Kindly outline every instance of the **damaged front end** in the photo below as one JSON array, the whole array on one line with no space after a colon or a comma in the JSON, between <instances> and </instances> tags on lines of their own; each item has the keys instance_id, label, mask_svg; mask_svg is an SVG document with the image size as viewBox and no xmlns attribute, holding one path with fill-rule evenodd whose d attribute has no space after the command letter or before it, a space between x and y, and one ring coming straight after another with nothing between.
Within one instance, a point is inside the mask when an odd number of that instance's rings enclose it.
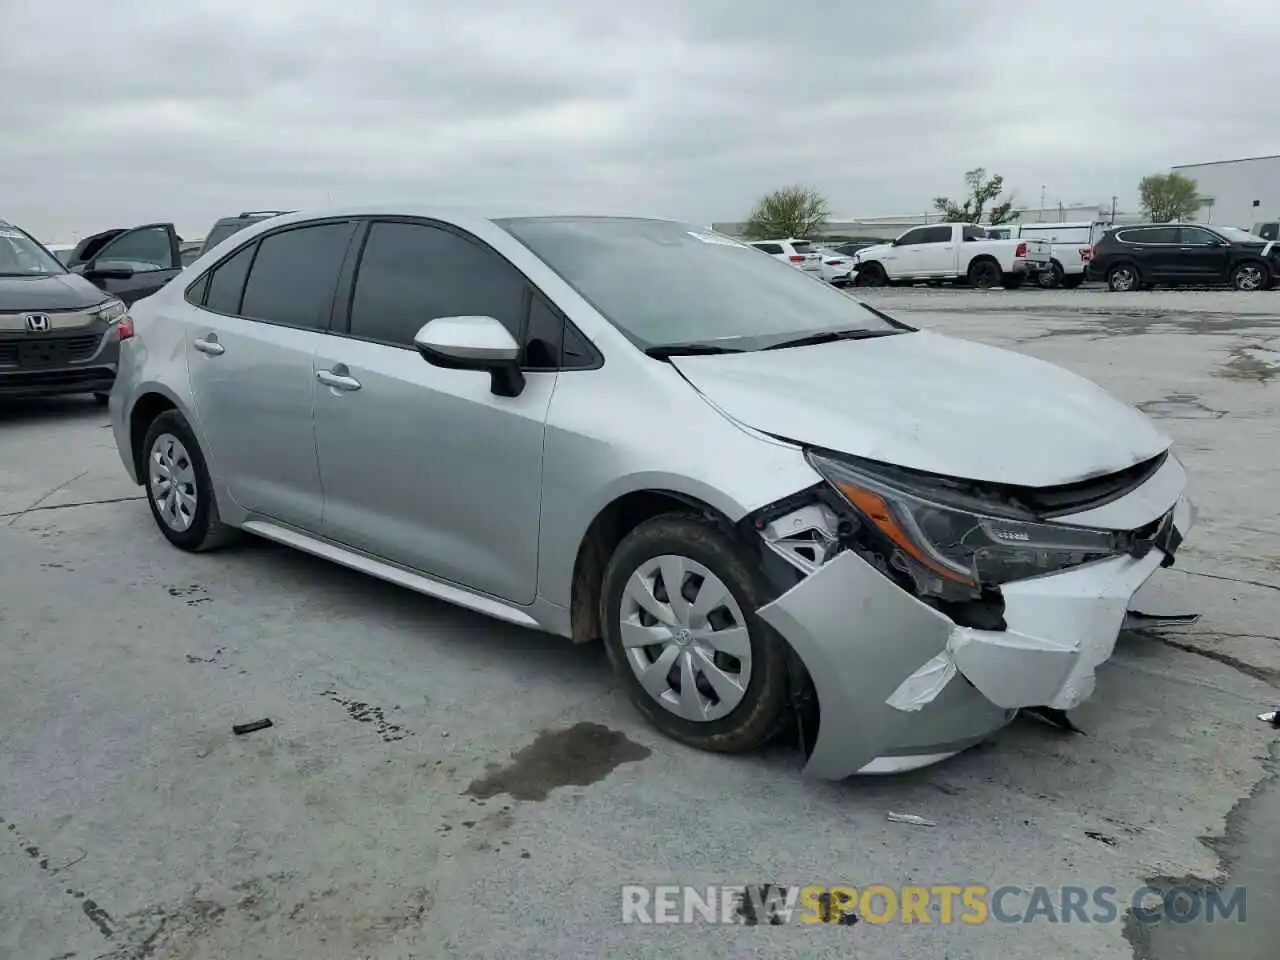
<instances>
[{"instance_id":1,"label":"damaged front end","mask_svg":"<svg viewBox=\"0 0 1280 960\"><path fill-rule=\"evenodd\" d=\"M982 741L1025 707L1074 708L1093 693L1095 668L1110 656L1133 595L1161 564L1167 565L1195 517L1184 491L1186 476L1178 459L1164 454L1116 474L1051 488L1028 489L960 481L825 452L809 451L809 460L825 482L748 517L779 595L758 613L788 641L811 686L816 711L798 689L797 707L809 757L805 773L834 780L856 773L894 772L927 765Z\"/></svg>"}]
</instances>

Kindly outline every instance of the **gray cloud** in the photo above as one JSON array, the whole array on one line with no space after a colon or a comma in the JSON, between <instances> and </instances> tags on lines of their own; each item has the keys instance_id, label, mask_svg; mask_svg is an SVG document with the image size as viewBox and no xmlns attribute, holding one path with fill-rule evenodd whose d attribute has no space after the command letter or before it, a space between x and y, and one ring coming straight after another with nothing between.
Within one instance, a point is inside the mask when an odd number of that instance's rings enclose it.
<instances>
[{"instance_id":1,"label":"gray cloud","mask_svg":"<svg viewBox=\"0 0 1280 960\"><path fill-rule=\"evenodd\" d=\"M215 217L246 207L302 208L373 200L489 205L507 210L652 213L706 221L741 218L759 193L788 183L805 182L824 190L839 215L895 214L924 210L937 193L958 193L964 169L983 164L1032 201L1044 183L1048 202L1133 201L1138 177L1177 163L1266 153L1271 147L1270 65L1280 10L1262 0L1220 0L1212 5L1171 0L1121 0L1091 8L914 0L898 4L821 0L789 4L744 0L655 0L622 8L579 0L463 4L421 0L369 0L355 5L299 0L114 0L0 0L0 214L52 242L111 226L156 219L175 221L186 236L200 236Z\"/></svg>"}]
</instances>

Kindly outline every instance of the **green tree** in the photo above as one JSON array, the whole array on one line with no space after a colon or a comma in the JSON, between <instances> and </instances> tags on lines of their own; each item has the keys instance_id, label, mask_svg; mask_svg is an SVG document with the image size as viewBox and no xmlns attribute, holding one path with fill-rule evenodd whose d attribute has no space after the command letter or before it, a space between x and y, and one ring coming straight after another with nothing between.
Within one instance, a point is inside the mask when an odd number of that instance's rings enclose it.
<instances>
[{"instance_id":1,"label":"green tree","mask_svg":"<svg viewBox=\"0 0 1280 960\"><path fill-rule=\"evenodd\" d=\"M985 215L990 226L1017 220L1019 214L1013 210L1014 194L1010 193L1006 199L987 210L987 204L999 197L1003 189L1003 177L998 174L987 178L985 168L979 167L966 172L964 178L970 194L960 206L949 198L940 196L934 199L934 205L946 221L956 222L981 223Z\"/></svg>"},{"instance_id":2,"label":"green tree","mask_svg":"<svg viewBox=\"0 0 1280 960\"><path fill-rule=\"evenodd\" d=\"M1139 184L1140 205L1145 215L1153 222L1164 222L1190 220L1199 211L1200 203L1196 181L1182 174L1174 172L1167 174L1155 174L1144 177Z\"/></svg>"},{"instance_id":3,"label":"green tree","mask_svg":"<svg viewBox=\"0 0 1280 960\"><path fill-rule=\"evenodd\" d=\"M760 199L753 208L743 229L744 235L749 239L768 239L805 238L817 231L829 220L830 212L827 200L814 189L797 185L773 191Z\"/></svg>"}]
</instances>

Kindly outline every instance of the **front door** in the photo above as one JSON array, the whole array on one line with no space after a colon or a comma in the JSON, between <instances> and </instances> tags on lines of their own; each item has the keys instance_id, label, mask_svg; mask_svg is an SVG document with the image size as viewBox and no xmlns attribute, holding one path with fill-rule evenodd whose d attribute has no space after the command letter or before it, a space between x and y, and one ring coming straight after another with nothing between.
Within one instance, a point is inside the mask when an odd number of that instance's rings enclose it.
<instances>
[{"instance_id":1,"label":"front door","mask_svg":"<svg viewBox=\"0 0 1280 960\"><path fill-rule=\"evenodd\" d=\"M178 237L171 224L150 224L124 231L103 245L83 269L84 276L98 286L129 304L158 291L182 270Z\"/></svg>"},{"instance_id":2,"label":"front door","mask_svg":"<svg viewBox=\"0 0 1280 960\"><path fill-rule=\"evenodd\" d=\"M1189 281L1209 283L1224 280L1228 275L1230 263L1229 247L1223 239L1208 230L1198 227L1180 226L1179 270Z\"/></svg>"},{"instance_id":3,"label":"front door","mask_svg":"<svg viewBox=\"0 0 1280 960\"><path fill-rule=\"evenodd\" d=\"M517 398L494 395L488 373L435 367L418 355L412 339L424 323L439 316L494 316L521 341L531 296L526 280L507 261L476 240L452 229L419 221L372 222L354 280L347 331L324 336L316 358L316 440L325 497L324 530L327 538L400 565L515 603L532 603L537 589L537 560L545 420L557 373L527 372L525 389Z\"/></svg>"},{"instance_id":4,"label":"front door","mask_svg":"<svg viewBox=\"0 0 1280 960\"><path fill-rule=\"evenodd\" d=\"M312 361L329 318L338 275L353 228L351 221L288 228L252 242L214 268L187 332L188 366L196 407L214 469L237 504L253 513L319 535L323 501L315 447L313 413L317 390Z\"/></svg>"}]
</instances>

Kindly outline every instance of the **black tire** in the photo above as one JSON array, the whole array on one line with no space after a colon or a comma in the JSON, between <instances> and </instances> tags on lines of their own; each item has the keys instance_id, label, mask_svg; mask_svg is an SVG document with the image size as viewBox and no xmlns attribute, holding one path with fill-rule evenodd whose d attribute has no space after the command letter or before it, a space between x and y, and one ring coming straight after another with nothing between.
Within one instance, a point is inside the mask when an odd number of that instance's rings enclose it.
<instances>
[{"instance_id":1,"label":"black tire","mask_svg":"<svg viewBox=\"0 0 1280 960\"><path fill-rule=\"evenodd\" d=\"M1004 274L1001 282L1003 287L1007 289L1018 289L1023 285L1025 277L1021 274Z\"/></svg>"},{"instance_id":2,"label":"black tire","mask_svg":"<svg viewBox=\"0 0 1280 960\"><path fill-rule=\"evenodd\" d=\"M1142 289L1143 282L1136 265L1126 262L1121 262L1111 267L1107 275L1108 289L1113 292L1134 292Z\"/></svg>"},{"instance_id":3,"label":"black tire","mask_svg":"<svg viewBox=\"0 0 1280 960\"><path fill-rule=\"evenodd\" d=\"M854 285L860 287L874 287L885 286L888 281L887 273L881 264L873 262L860 267L855 277Z\"/></svg>"},{"instance_id":4,"label":"black tire","mask_svg":"<svg viewBox=\"0 0 1280 960\"><path fill-rule=\"evenodd\" d=\"M970 263L966 272L966 277L970 286L979 289L989 289L1000 284L1002 277L999 265L996 261L985 258L979 258Z\"/></svg>"},{"instance_id":5,"label":"black tire","mask_svg":"<svg viewBox=\"0 0 1280 960\"><path fill-rule=\"evenodd\" d=\"M93 394L94 400L101 406L107 406L109 402L109 393L98 392Z\"/></svg>"},{"instance_id":6,"label":"black tire","mask_svg":"<svg viewBox=\"0 0 1280 960\"><path fill-rule=\"evenodd\" d=\"M675 740L708 752L741 753L756 749L774 737L785 724L789 690L785 642L755 611L770 599L755 559L712 521L692 514L675 513L658 516L638 526L619 543L606 568L601 591L601 611L605 645L613 670L639 712L660 731ZM621 639L621 612L624 590L632 574L648 560L669 554L679 555L699 563L725 583L741 611L748 634L752 662L744 694L740 702L724 717L708 721L690 721L665 708L643 688L630 663Z\"/></svg>"},{"instance_id":7,"label":"black tire","mask_svg":"<svg viewBox=\"0 0 1280 960\"><path fill-rule=\"evenodd\" d=\"M1037 274L1037 285L1043 289L1054 289L1064 285L1064 272L1060 263L1055 260L1051 262L1049 267Z\"/></svg>"},{"instance_id":8,"label":"black tire","mask_svg":"<svg viewBox=\"0 0 1280 960\"><path fill-rule=\"evenodd\" d=\"M1084 273L1064 275L1062 282L1062 289L1075 289L1081 286L1084 280Z\"/></svg>"},{"instance_id":9,"label":"black tire","mask_svg":"<svg viewBox=\"0 0 1280 960\"><path fill-rule=\"evenodd\" d=\"M1253 260L1240 263L1231 272L1231 286L1237 290L1251 292L1269 289L1271 282L1270 272L1265 264L1260 261Z\"/></svg>"},{"instance_id":10,"label":"black tire","mask_svg":"<svg viewBox=\"0 0 1280 960\"><path fill-rule=\"evenodd\" d=\"M200 552L218 548L234 540L239 532L221 522L207 465L194 434L185 419L178 411L170 409L159 414L148 427L138 459L142 482L146 491L147 500L157 526L169 542L180 549L191 552ZM166 434L177 438L186 450L195 480L196 507L191 524L184 530L176 530L163 519L160 507L156 502L148 472L151 454L157 439Z\"/></svg>"}]
</instances>

